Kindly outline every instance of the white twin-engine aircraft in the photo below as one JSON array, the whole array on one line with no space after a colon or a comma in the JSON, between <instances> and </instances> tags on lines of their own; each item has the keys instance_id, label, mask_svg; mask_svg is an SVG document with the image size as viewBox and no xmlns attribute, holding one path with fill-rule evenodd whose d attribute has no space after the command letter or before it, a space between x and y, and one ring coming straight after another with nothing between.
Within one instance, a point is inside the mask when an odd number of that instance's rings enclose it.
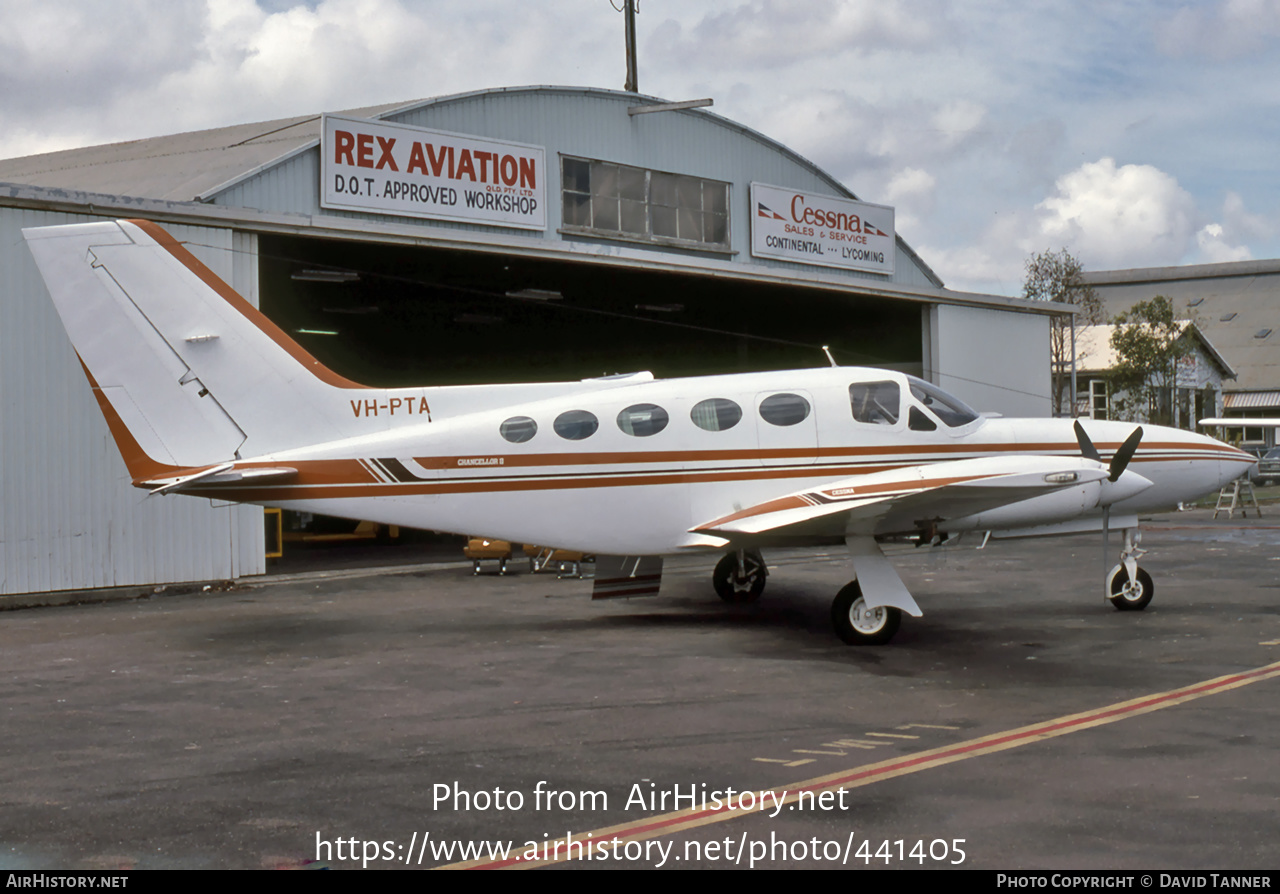
<instances>
[{"instance_id":1,"label":"white twin-engine aircraft","mask_svg":"<svg viewBox=\"0 0 1280 894\"><path fill-rule=\"evenodd\" d=\"M1107 576L1106 593L1118 609L1143 609L1154 594L1151 579L1138 565L1137 513L1196 499L1240 475L1255 458L1216 440L1180 430L1111 422L985 418L930 383L894 371L839 367L664 380L642 373L563 383L381 389L363 387L326 369L154 223L117 221L23 231L136 487L158 493L180 493L577 550L598 556L595 597L656 594L664 555L701 551L724 553L713 573L714 588L727 602L750 601L761 595L767 571L759 548L845 541L857 579L841 590L831 609L836 631L848 643L884 643L894 635L902 613L922 613L880 548L887 540L934 544L966 531L1015 537L1123 528L1126 538L1119 562Z\"/></svg>"}]
</instances>

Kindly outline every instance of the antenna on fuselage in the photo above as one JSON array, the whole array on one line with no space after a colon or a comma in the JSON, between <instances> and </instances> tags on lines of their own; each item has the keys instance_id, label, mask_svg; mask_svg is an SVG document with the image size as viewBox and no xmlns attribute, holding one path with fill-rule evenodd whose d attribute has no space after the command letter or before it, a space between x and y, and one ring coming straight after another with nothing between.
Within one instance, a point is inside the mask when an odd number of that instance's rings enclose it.
<instances>
[{"instance_id":1,"label":"antenna on fuselage","mask_svg":"<svg viewBox=\"0 0 1280 894\"><path fill-rule=\"evenodd\" d=\"M822 350L826 356L830 364L833 368L838 366L831 353L828 345L823 345Z\"/></svg>"}]
</instances>

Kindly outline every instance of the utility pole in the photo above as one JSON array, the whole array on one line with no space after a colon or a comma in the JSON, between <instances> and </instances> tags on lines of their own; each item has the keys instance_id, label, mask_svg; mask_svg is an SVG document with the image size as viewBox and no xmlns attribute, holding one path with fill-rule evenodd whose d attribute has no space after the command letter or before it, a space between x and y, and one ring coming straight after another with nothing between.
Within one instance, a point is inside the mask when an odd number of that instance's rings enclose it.
<instances>
[{"instance_id":1,"label":"utility pole","mask_svg":"<svg viewBox=\"0 0 1280 894\"><path fill-rule=\"evenodd\" d=\"M636 0L624 0L627 77L624 89L629 92L638 93L638 82L635 31Z\"/></svg>"}]
</instances>

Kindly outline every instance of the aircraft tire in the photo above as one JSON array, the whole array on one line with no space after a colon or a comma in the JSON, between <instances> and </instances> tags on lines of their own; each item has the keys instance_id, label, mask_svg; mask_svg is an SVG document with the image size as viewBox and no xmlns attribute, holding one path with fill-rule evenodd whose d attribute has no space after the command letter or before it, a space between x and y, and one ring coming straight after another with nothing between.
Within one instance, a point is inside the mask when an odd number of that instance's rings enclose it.
<instances>
[{"instance_id":1,"label":"aircraft tire","mask_svg":"<svg viewBox=\"0 0 1280 894\"><path fill-rule=\"evenodd\" d=\"M767 570L763 557L758 551L750 550L745 552L746 575L739 575L737 556L736 551L725 554L718 562L713 572L713 586L720 598L728 604L744 604L757 602L765 587Z\"/></svg>"},{"instance_id":2,"label":"aircraft tire","mask_svg":"<svg viewBox=\"0 0 1280 894\"><path fill-rule=\"evenodd\" d=\"M1154 586L1150 576L1142 567L1137 568L1135 581L1129 581L1122 565L1118 565L1109 573L1108 584L1109 599L1116 610L1123 611L1140 611L1146 608L1154 596Z\"/></svg>"},{"instance_id":3,"label":"aircraft tire","mask_svg":"<svg viewBox=\"0 0 1280 894\"><path fill-rule=\"evenodd\" d=\"M851 645L879 645L888 643L894 637L901 623L901 610L886 605L875 609L867 609L859 584L856 579L842 588L832 604L832 620L837 634L844 643Z\"/></svg>"}]
</instances>

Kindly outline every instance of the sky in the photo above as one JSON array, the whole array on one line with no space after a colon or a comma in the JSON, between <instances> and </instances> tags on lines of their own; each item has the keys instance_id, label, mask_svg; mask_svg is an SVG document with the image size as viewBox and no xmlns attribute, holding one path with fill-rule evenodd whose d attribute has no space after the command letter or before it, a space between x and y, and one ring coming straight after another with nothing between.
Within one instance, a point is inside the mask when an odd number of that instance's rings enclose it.
<instances>
[{"instance_id":1,"label":"sky","mask_svg":"<svg viewBox=\"0 0 1280 894\"><path fill-rule=\"evenodd\" d=\"M821 166L865 201L895 206L899 232L952 289L1017 295L1030 254L1067 248L1091 270L1280 258L1280 0L1053 2L1046 0L640 0L637 22L640 91L669 99L714 98L713 111L770 136ZM0 7L0 158L493 87L544 84L621 88L625 77L622 0L419 0L5 0Z\"/></svg>"}]
</instances>

